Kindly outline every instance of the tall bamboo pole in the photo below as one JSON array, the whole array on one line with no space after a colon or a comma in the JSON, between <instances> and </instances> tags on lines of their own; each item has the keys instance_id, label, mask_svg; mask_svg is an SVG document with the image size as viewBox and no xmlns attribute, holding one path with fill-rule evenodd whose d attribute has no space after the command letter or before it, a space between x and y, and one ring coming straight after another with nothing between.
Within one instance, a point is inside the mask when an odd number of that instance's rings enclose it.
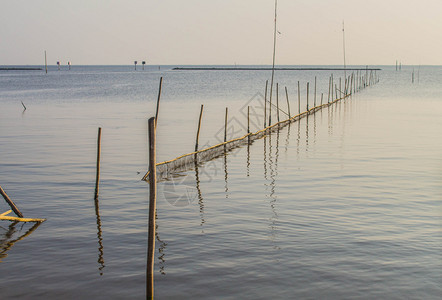
<instances>
[{"instance_id":1,"label":"tall bamboo pole","mask_svg":"<svg viewBox=\"0 0 442 300\"><path fill-rule=\"evenodd\" d=\"M271 112L272 98L273 88L274 76L275 66L276 46L276 42L277 22L277 0L275 0L275 9L274 28L274 41L273 54L272 73L270 91L270 103L269 110L270 108L269 121L269 127L271 124Z\"/></svg>"},{"instance_id":2,"label":"tall bamboo pole","mask_svg":"<svg viewBox=\"0 0 442 300\"><path fill-rule=\"evenodd\" d=\"M154 263L155 241L155 230L156 200L156 189L157 191L156 182L156 121L154 117L150 118L148 123L149 129L149 190L149 213L148 236L147 266L146 275L146 299L154 299Z\"/></svg>"},{"instance_id":3,"label":"tall bamboo pole","mask_svg":"<svg viewBox=\"0 0 442 300\"><path fill-rule=\"evenodd\" d=\"M265 99L264 108L264 128L268 127L266 126L267 108L267 94L268 84L268 80L266 80L265 94L264 101Z\"/></svg>"}]
</instances>

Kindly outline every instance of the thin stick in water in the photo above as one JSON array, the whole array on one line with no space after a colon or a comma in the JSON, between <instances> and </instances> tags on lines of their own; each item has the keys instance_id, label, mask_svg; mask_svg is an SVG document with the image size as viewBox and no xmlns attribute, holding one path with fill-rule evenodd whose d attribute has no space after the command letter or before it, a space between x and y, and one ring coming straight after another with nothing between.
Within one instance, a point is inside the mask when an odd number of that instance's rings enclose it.
<instances>
[{"instance_id":1,"label":"thin stick in water","mask_svg":"<svg viewBox=\"0 0 442 300\"><path fill-rule=\"evenodd\" d=\"M199 137L201 125L203 110L204 105L201 105L201 107L199 119L197 134L196 138L195 151L196 152L198 151L198 147Z\"/></svg>"},{"instance_id":2,"label":"thin stick in water","mask_svg":"<svg viewBox=\"0 0 442 300\"><path fill-rule=\"evenodd\" d=\"M154 299L154 263L155 241L155 230L156 200L156 194L157 190L156 183L156 121L154 117L150 118L148 123L149 129L149 200L148 240L147 258L146 275L146 299Z\"/></svg>"}]
</instances>

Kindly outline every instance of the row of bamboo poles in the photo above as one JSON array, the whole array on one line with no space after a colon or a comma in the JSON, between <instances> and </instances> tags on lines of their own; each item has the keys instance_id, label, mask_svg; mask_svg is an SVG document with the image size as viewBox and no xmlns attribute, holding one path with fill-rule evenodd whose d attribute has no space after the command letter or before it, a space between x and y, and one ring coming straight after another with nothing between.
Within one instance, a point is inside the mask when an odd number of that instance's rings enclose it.
<instances>
[{"instance_id":1,"label":"row of bamboo poles","mask_svg":"<svg viewBox=\"0 0 442 300\"><path fill-rule=\"evenodd\" d=\"M313 107L309 107L309 95L310 83L307 81L307 92L306 111L301 113L300 83L298 80L298 114L292 117L291 113L289 95L286 86L285 91L287 107L287 113L280 109L279 104L279 83L276 84L276 105L272 103L272 92L270 92L269 102L267 100L268 81L266 81L265 94L264 120L263 121L264 129L257 132L268 131L271 135L271 128L284 122L293 122L298 120L304 115L312 114L324 107L346 98L380 81L375 71L366 69L364 75L360 70L343 79L339 78L339 85L335 83L333 73L329 78L329 86L328 90L327 103L324 103L324 96L321 92L320 102L317 106L317 79L315 76ZM162 84L162 78L161 76L155 117L150 118L148 122L149 162L149 169L143 179L149 181L149 207L148 230L147 264L146 269L146 299L153 299L154 293L154 263L155 241L156 217L157 177L157 166L161 164L173 162L173 160L157 164L156 159L156 128ZM199 151L199 139L201 128L204 105L201 105L195 144L195 152L187 155L197 155ZM224 144L234 141L239 139L227 141L227 131L228 109L227 106L225 111L224 138ZM247 134L240 139L247 137L250 145L250 137L253 133L250 132L250 107L248 107L247 116ZM272 125L272 106L276 106L277 123ZM288 116L287 120L280 122L280 111ZM267 121L267 111L268 109L268 122ZM267 108L267 103L269 103L269 108ZM194 166L198 166L197 161Z\"/></svg>"}]
</instances>

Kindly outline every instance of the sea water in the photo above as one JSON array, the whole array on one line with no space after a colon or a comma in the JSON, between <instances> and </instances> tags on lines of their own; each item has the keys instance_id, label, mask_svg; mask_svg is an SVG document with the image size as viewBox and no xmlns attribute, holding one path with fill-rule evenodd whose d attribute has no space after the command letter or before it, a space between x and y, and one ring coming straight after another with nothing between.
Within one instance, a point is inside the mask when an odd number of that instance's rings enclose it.
<instances>
[{"instance_id":1,"label":"sea water","mask_svg":"<svg viewBox=\"0 0 442 300\"><path fill-rule=\"evenodd\" d=\"M442 68L433 66L404 66L399 72L390 66L380 66L380 82L350 97L261 139L158 183L157 226L155 261L155 296L160 299L197 298L201 299L330 298L438 299L442 291L441 285L442 115ZM71 70L50 68L47 75L42 71L0 71L0 184L26 217L47 218L40 226L0 221L1 298L34 299L140 299L145 297L147 240L148 184L140 180L148 169L147 119L155 115L159 78L163 78L157 133L157 159L162 162L193 151L201 104L204 108L199 146L203 147L217 144L223 139L225 110L228 106L228 139L245 135L247 128L247 107L251 108L251 131L264 127L263 106L266 80L271 78L271 71L175 71L172 66L151 66L136 70L129 66L73 66ZM314 81L317 77L316 104L329 101L328 86L331 73L338 88L343 71L276 71L275 80L279 85L280 120L287 118L286 86L292 115L306 110L308 81L310 108L314 103ZM94 202L97 131L102 126L101 178L98 202ZM0 201L1 213L10 209L5 202ZM276 84L273 88L272 102L276 105ZM298 80L302 102L298 106ZM273 106L272 124L278 117Z\"/></svg>"}]
</instances>

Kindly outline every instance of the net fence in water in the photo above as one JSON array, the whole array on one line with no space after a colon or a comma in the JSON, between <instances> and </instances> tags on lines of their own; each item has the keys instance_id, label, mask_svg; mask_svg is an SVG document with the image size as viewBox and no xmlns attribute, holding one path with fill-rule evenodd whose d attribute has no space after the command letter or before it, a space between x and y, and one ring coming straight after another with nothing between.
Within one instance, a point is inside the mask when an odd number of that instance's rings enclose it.
<instances>
[{"instance_id":1,"label":"net fence in water","mask_svg":"<svg viewBox=\"0 0 442 300\"><path fill-rule=\"evenodd\" d=\"M350 96L350 94L335 100L329 103L327 103L314 107L304 112L282 121L276 123L256 132L247 134L241 137L234 139L200 150L180 156L172 160L161 162L156 165L157 180L163 180L175 175L178 173L194 169L195 166L212 160L223 155L223 154L232 150L248 144L254 141L279 130L291 123L299 121L301 119L335 103ZM148 171L144 176L142 180L147 180L149 173Z\"/></svg>"}]
</instances>

